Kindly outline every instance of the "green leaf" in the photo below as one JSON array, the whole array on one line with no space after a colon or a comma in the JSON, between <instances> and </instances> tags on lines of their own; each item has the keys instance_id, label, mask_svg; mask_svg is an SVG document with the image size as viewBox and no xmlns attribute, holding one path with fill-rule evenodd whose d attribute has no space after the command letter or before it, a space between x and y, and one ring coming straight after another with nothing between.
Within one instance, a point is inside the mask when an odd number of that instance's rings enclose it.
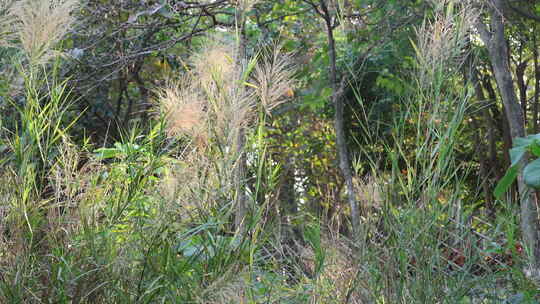
<instances>
[{"instance_id":1,"label":"green leaf","mask_svg":"<svg viewBox=\"0 0 540 304\"><path fill-rule=\"evenodd\" d=\"M320 93L322 98L326 99L330 99L333 93L332 89L328 87L326 87L322 89Z\"/></svg>"},{"instance_id":2,"label":"green leaf","mask_svg":"<svg viewBox=\"0 0 540 304\"><path fill-rule=\"evenodd\" d=\"M326 103L326 99L322 98L320 94L312 93L310 93L303 96L303 103L312 110L316 111L324 107Z\"/></svg>"},{"instance_id":3,"label":"green leaf","mask_svg":"<svg viewBox=\"0 0 540 304\"><path fill-rule=\"evenodd\" d=\"M525 137L518 137L513 139L513 146L516 147L524 147L529 146L534 143L535 139L536 140L540 141L540 132L539 134L535 134L529 135Z\"/></svg>"},{"instance_id":4,"label":"green leaf","mask_svg":"<svg viewBox=\"0 0 540 304\"><path fill-rule=\"evenodd\" d=\"M100 148L95 150L95 151L97 154L96 156L100 159L108 159L117 157L122 152L115 148Z\"/></svg>"},{"instance_id":5,"label":"green leaf","mask_svg":"<svg viewBox=\"0 0 540 304\"><path fill-rule=\"evenodd\" d=\"M519 169L519 166L515 165L508 169L505 175L499 182L496 187L494 191L494 194L497 199L501 199L502 195L508 190L514 181L517 177Z\"/></svg>"},{"instance_id":6,"label":"green leaf","mask_svg":"<svg viewBox=\"0 0 540 304\"><path fill-rule=\"evenodd\" d=\"M315 253L315 273L319 273L323 269L326 255L325 248L321 244L321 233L319 225L314 224L306 227L304 233L304 237L311 246Z\"/></svg>"},{"instance_id":7,"label":"green leaf","mask_svg":"<svg viewBox=\"0 0 540 304\"><path fill-rule=\"evenodd\" d=\"M540 159L536 159L525 166L523 173L524 180L526 185L535 189L540 189Z\"/></svg>"},{"instance_id":8,"label":"green leaf","mask_svg":"<svg viewBox=\"0 0 540 304\"><path fill-rule=\"evenodd\" d=\"M529 150L534 156L539 157L540 157L540 144L538 140L536 140L529 146Z\"/></svg>"},{"instance_id":9,"label":"green leaf","mask_svg":"<svg viewBox=\"0 0 540 304\"><path fill-rule=\"evenodd\" d=\"M511 167L512 167L518 164L527 150L526 151L526 146L518 146L520 147L511 148L509 152L511 160Z\"/></svg>"}]
</instances>

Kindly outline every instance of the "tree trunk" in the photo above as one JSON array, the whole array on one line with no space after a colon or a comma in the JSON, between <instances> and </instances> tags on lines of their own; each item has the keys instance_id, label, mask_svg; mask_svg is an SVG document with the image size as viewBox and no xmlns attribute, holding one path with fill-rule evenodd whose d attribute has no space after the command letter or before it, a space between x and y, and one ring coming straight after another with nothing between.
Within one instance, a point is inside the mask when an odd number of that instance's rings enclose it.
<instances>
[{"instance_id":1,"label":"tree trunk","mask_svg":"<svg viewBox=\"0 0 540 304\"><path fill-rule=\"evenodd\" d=\"M516 80L519 93L519 99L521 106L525 128L527 125L527 110L528 106L527 93L527 84L525 78L525 72L528 65L528 60L522 59L523 45L524 41L520 41L520 58L516 65Z\"/></svg>"},{"instance_id":2,"label":"tree trunk","mask_svg":"<svg viewBox=\"0 0 540 304\"><path fill-rule=\"evenodd\" d=\"M539 57L536 40L536 35L533 35L533 40L534 44L533 47L533 57L535 81L535 87L532 114L533 124L532 128L534 134L539 132L538 124L539 114L539 105L540 83L540 69L538 61Z\"/></svg>"},{"instance_id":3,"label":"tree trunk","mask_svg":"<svg viewBox=\"0 0 540 304\"><path fill-rule=\"evenodd\" d=\"M505 9L503 0L492 0L490 9L491 19L489 31L484 23L478 22L477 25L481 38L488 49L489 58L492 64L493 70L509 123L511 138L521 137L525 136L525 132L523 115L514 87L511 70L508 59L509 55L504 30L504 17L502 13ZM524 182L522 170L518 177L518 187L521 209L521 227L523 240L530 253L529 257L531 269L529 269L531 275L536 278L540 276L540 248L538 240L538 216L536 203L533 194L527 187ZM522 166L528 161L524 159L521 164Z\"/></svg>"},{"instance_id":4,"label":"tree trunk","mask_svg":"<svg viewBox=\"0 0 540 304\"><path fill-rule=\"evenodd\" d=\"M235 191L236 195L235 200L235 213L234 226L237 231L244 233L246 228L245 221L248 210L245 187L246 158L244 151L245 145L245 132L244 128L240 126L238 132L233 152L238 159L234 173ZM238 36L235 62L239 75L237 76L239 80L244 69L244 63L246 52L245 21L245 13L243 5L241 5L239 0L237 5L235 15Z\"/></svg>"},{"instance_id":5,"label":"tree trunk","mask_svg":"<svg viewBox=\"0 0 540 304\"><path fill-rule=\"evenodd\" d=\"M332 101L335 111L335 121L334 121L336 136L336 142L339 158L339 166L345 181L347 200L351 210L351 221L353 233L352 237L354 241L359 241L362 236L360 224L360 218L358 206L355 195L352 178L352 172L349 159L348 150L345 138L344 123L344 114L343 91L346 84L345 81L338 83L336 61L336 52L335 41L333 31L333 27L332 16L324 0L320 0L322 15L325 22L329 47L330 69L330 79L333 92L332 97Z\"/></svg>"},{"instance_id":6,"label":"tree trunk","mask_svg":"<svg viewBox=\"0 0 540 304\"><path fill-rule=\"evenodd\" d=\"M245 181L246 159L245 154L243 150L245 145L245 133L243 129L239 129L236 144L234 151L235 154L238 158L234 173L235 185L235 191L236 195L235 200L235 217L234 226L237 231L244 232L245 228L245 223L244 223L247 213L247 209L245 189Z\"/></svg>"}]
</instances>

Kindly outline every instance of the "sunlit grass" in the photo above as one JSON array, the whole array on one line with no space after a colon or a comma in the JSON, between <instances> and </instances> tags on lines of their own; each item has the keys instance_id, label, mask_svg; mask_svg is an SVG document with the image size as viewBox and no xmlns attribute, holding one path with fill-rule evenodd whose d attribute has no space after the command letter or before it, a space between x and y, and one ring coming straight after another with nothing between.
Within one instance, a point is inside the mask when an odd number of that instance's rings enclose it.
<instances>
[{"instance_id":1,"label":"sunlit grass","mask_svg":"<svg viewBox=\"0 0 540 304\"><path fill-rule=\"evenodd\" d=\"M354 251L351 239L305 211L300 217L297 235L285 237L276 209L280 166L269 161L266 123L272 110L289 101L295 84L290 54L284 54L280 48L263 49L239 68L234 43L225 39L210 39L190 60L184 77L156 90L155 115L148 128L135 127L113 146L97 147L84 140L76 144L70 135L80 113L73 113L69 87L44 65L34 65L51 59L51 51L73 21L70 14L76 2L25 2L10 14L22 25L32 26L56 17L55 23L43 28L50 36L13 27L20 35L10 36L27 56L28 62L14 58L25 88L17 100L8 98L17 118L7 129L0 118L0 283L0 303L487 303L530 296L535 287L523 277L516 248L516 216L510 205L491 223L486 223L463 204L467 169L455 156L456 143L470 99L470 88L452 88L463 54L453 53L464 38L462 28L452 31L448 23L470 22L469 15L446 10L418 30L416 71L410 76L411 85L401 101L391 128L392 136L384 142L384 153L390 161L385 171L378 167L374 155L367 155L374 162L367 179L357 182L366 232L365 251ZM249 197L244 232L234 227L234 202L240 188ZM236 180L234 173L243 152L249 156L249 180ZM242 130L247 144L234 150ZM48 15L40 22L33 11ZM241 1L240 5L251 6L255 1Z\"/></svg>"}]
</instances>

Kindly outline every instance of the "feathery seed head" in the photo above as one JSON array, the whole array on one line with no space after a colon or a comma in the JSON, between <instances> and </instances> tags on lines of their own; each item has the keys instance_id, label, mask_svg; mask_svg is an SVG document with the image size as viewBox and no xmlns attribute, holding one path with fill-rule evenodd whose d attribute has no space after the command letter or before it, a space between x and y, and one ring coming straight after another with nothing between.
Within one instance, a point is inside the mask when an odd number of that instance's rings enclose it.
<instances>
[{"instance_id":1,"label":"feathery seed head","mask_svg":"<svg viewBox=\"0 0 540 304\"><path fill-rule=\"evenodd\" d=\"M228 146L233 146L232 144L236 139L239 130L249 122L254 102L253 95L253 90L245 87L241 82L241 78L243 70L238 64L236 59L238 55L234 42L223 37L213 36L204 44L199 53L192 56L192 64L193 68L191 72L192 82L199 92L201 97L205 100L207 106L208 116L212 123L212 133L221 140L225 139Z\"/></svg>"},{"instance_id":2,"label":"feathery seed head","mask_svg":"<svg viewBox=\"0 0 540 304\"><path fill-rule=\"evenodd\" d=\"M263 108L269 113L272 109L286 101L291 95L290 91L293 86L293 75L291 55L283 53L280 47L267 51L268 55L259 57L258 64L254 59L249 63L252 68L240 66L242 60L237 60L237 49L232 41L219 37L211 37L198 53L193 55L191 59L192 70L182 79L182 83L176 83L158 92L158 97L162 112L167 113L166 118L171 136L182 134L218 142L230 148L234 147L241 130L251 123L257 116L256 106L260 101ZM246 76L251 71L250 77ZM230 150L234 153L240 152Z\"/></svg>"},{"instance_id":3,"label":"feathery seed head","mask_svg":"<svg viewBox=\"0 0 540 304\"><path fill-rule=\"evenodd\" d=\"M195 89L189 86L189 82L185 81L183 83L177 82L173 82L164 88L157 91L157 94L161 109L165 115L168 126L168 132L170 136L187 135L202 142L206 136L205 132L207 120L207 114L204 109L204 103Z\"/></svg>"},{"instance_id":4,"label":"feathery seed head","mask_svg":"<svg viewBox=\"0 0 540 304\"><path fill-rule=\"evenodd\" d=\"M281 46L276 46L270 55L264 56L260 63L255 67L254 79L257 87L257 94L266 112L269 113L274 108L285 102L292 96L291 91L294 84L294 80L293 76L294 72L292 68L292 58L291 54L282 52Z\"/></svg>"},{"instance_id":5,"label":"feathery seed head","mask_svg":"<svg viewBox=\"0 0 540 304\"><path fill-rule=\"evenodd\" d=\"M235 73L234 52L234 46L231 42L216 38L212 38L202 48L201 52L192 56L193 73L198 79L202 88L209 91L209 93L218 94L218 91L230 91L234 86Z\"/></svg>"},{"instance_id":6,"label":"feathery seed head","mask_svg":"<svg viewBox=\"0 0 540 304\"><path fill-rule=\"evenodd\" d=\"M418 39L417 49L416 49L420 67L424 73L431 74L439 68L448 65L448 63L455 63L459 64L463 57L462 51L465 46L467 39L467 33L478 16L478 10L473 7L469 1L443 0L431 0L436 12L434 21L426 21L416 31Z\"/></svg>"},{"instance_id":7,"label":"feathery seed head","mask_svg":"<svg viewBox=\"0 0 540 304\"><path fill-rule=\"evenodd\" d=\"M14 31L14 25L15 19L9 12L10 8L13 3L13 0L0 0L0 46L7 47L12 47L12 41L16 39L16 34Z\"/></svg>"},{"instance_id":8,"label":"feathery seed head","mask_svg":"<svg viewBox=\"0 0 540 304\"><path fill-rule=\"evenodd\" d=\"M64 36L69 31L75 20L72 13L78 7L78 0L21 0L14 3L9 10L9 16L14 19L13 26L13 30L16 34L20 43L20 47L25 53L28 59L31 64L42 64L59 54L53 50L56 45Z\"/></svg>"}]
</instances>

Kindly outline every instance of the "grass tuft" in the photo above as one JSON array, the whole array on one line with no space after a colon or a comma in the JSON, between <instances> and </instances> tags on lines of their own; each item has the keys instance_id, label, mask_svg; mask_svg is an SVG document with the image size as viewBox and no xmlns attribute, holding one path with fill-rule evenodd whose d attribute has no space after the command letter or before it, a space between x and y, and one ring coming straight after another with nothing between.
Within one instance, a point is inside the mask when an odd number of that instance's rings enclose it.
<instances>
[{"instance_id":1,"label":"grass tuft","mask_svg":"<svg viewBox=\"0 0 540 304\"><path fill-rule=\"evenodd\" d=\"M9 10L8 17L11 27L7 27L17 36L19 43L15 45L19 47L25 52L30 65L43 64L59 54L54 49L61 39L69 32L75 21L73 13L80 3L76 0L20 0L13 3Z\"/></svg>"}]
</instances>

